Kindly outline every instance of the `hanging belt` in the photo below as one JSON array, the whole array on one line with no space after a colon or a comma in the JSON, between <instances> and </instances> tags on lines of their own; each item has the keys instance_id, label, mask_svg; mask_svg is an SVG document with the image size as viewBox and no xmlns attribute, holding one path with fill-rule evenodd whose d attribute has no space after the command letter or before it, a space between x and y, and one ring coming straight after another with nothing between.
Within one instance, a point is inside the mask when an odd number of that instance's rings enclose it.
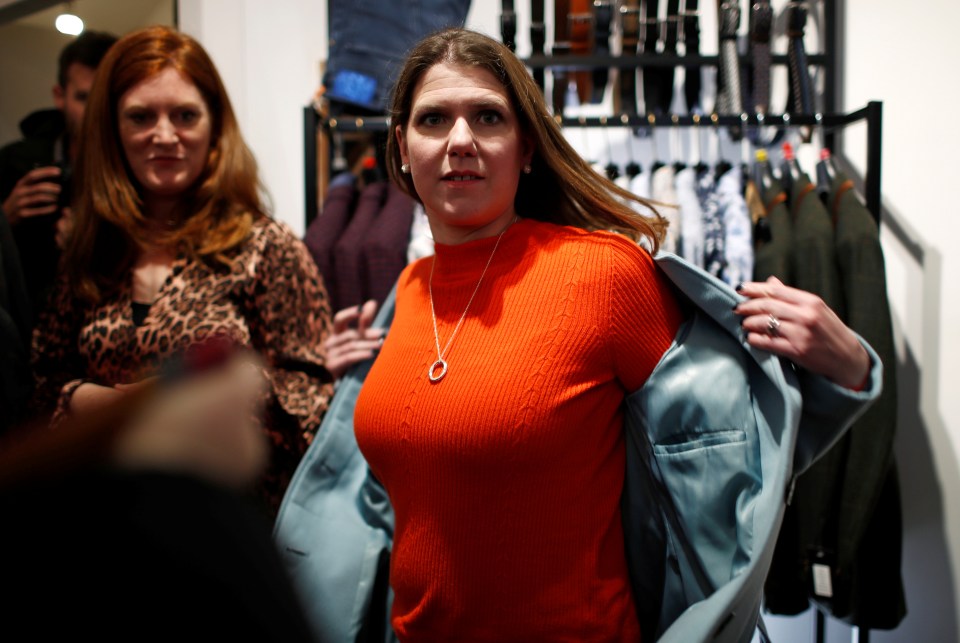
<instances>
[{"instance_id":1,"label":"hanging belt","mask_svg":"<svg viewBox=\"0 0 960 643\"><path fill-rule=\"evenodd\" d=\"M571 50L568 17L570 9L570 0L555 0L554 5L555 12L554 27L554 41L552 53L557 60L570 54ZM555 116L563 116L566 95L570 78L565 69L554 67L552 71L553 84L552 95L552 103Z\"/></svg>"},{"instance_id":2,"label":"hanging belt","mask_svg":"<svg viewBox=\"0 0 960 643\"><path fill-rule=\"evenodd\" d=\"M622 55L631 56L638 52L641 22L639 0L625 0L624 4L620 6L622 33ZM637 114L637 101L636 86L637 68L621 68L619 76L619 82L620 110L632 115Z\"/></svg>"},{"instance_id":3,"label":"hanging belt","mask_svg":"<svg viewBox=\"0 0 960 643\"><path fill-rule=\"evenodd\" d=\"M594 42L594 15L591 10L592 6L591 0L571 0L568 18L569 22L570 50L573 55L588 55L593 52ZM589 102L592 92L592 73L588 71L575 71L572 76L576 84L578 97L581 103Z\"/></svg>"},{"instance_id":4,"label":"hanging belt","mask_svg":"<svg viewBox=\"0 0 960 643\"><path fill-rule=\"evenodd\" d=\"M667 0L667 11L666 18L661 31L663 39L663 55L677 55L681 20L680 13L680 0ZM669 113L675 87L676 71L675 67L660 68L665 72L662 80L661 93L659 100L659 108L664 113Z\"/></svg>"},{"instance_id":5,"label":"hanging belt","mask_svg":"<svg viewBox=\"0 0 960 643\"><path fill-rule=\"evenodd\" d=\"M770 63L771 59L770 40L773 21L773 10L768 0L754 0L749 18L750 48L752 64L752 73L750 79L750 96L751 106L754 112L760 114L768 114L770 102Z\"/></svg>"},{"instance_id":6,"label":"hanging belt","mask_svg":"<svg viewBox=\"0 0 960 643\"><path fill-rule=\"evenodd\" d=\"M610 55L610 38L612 33L613 7L611 0L593 0L594 30L594 54L601 56ZM602 102L609 75L609 67L599 67L592 70L592 90L590 102L596 104Z\"/></svg>"},{"instance_id":7,"label":"hanging belt","mask_svg":"<svg viewBox=\"0 0 960 643\"><path fill-rule=\"evenodd\" d=\"M740 10L739 3L735 0L723 0L719 10L719 34L720 62L718 86L717 113L740 115L743 111L739 59L737 48L737 32L740 22ZM739 127L731 127L729 131L734 139L738 139L740 134Z\"/></svg>"},{"instance_id":8,"label":"hanging belt","mask_svg":"<svg viewBox=\"0 0 960 643\"><path fill-rule=\"evenodd\" d=\"M674 72L673 68L667 67L651 67L643 70L642 80L645 109L647 113L658 114L663 114L669 111ZM669 21L659 21L659 0L646 0L644 49L644 53L651 54L659 53L662 48L666 52ZM670 0L671 4L678 0Z\"/></svg>"},{"instance_id":9,"label":"hanging belt","mask_svg":"<svg viewBox=\"0 0 960 643\"><path fill-rule=\"evenodd\" d=\"M531 0L531 18L530 35L532 52L533 56L545 54L546 30L544 19L544 0ZM545 74L543 68L538 68L533 70L533 77L540 88L542 93L545 87Z\"/></svg>"},{"instance_id":10,"label":"hanging belt","mask_svg":"<svg viewBox=\"0 0 960 643\"><path fill-rule=\"evenodd\" d=\"M699 27L699 16L697 0L685 0L685 3L681 2L679 17L681 21L679 27L678 41L682 43L684 55L691 56L699 55L700 32ZM696 112L695 108L700 105L701 78L699 65L685 65L685 83L684 90L688 113Z\"/></svg>"},{"instance_id":11,"label":"hanging belt","mask_svg":"<svg viewBox=\"0 0 960 643\"><path fill-rule=\"evenodd\" d=\"M501 30L502 42L512 51L516 52L516 17L513 0L502 0L501 4L502 8L501 15Z\"/></svg>"},{"instance_id":12,"label":"hanging belt","mask_svg":"<svg viewBox=\"0 0 960 643\"><path fill-rule=\"evenodd\" d=\"M794 113L810 115L815 111L811 81L803 39L808 11L805 2L790 2L786 8L788 17L787 22L787 34L789 38L788 55L788 62L790 83L790 95L788 102L791 106ZM812 135L812 128L804 125L800 130L803 141L809 142Z\"/></svg>"}]
</instances>

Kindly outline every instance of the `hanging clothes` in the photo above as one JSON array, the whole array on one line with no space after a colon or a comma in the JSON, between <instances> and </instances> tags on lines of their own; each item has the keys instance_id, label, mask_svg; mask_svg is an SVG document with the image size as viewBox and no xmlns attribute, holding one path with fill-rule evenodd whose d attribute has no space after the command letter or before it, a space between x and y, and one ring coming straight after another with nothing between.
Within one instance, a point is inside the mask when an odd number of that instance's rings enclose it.
<instances>
[{"instance_id":1,"label":"hanging clothes","mask_svg":"<svg viewBox=\"0 0 960 643\"><path fill-rule=\"evenodd\" d=\"M335 178L324 201L322 212L308 227L304 240L323 277L331 303L331 309L335 311L373 299L381 304L408 262L408 251L415 228L414 200L391 183L381 180L366 183L359 191L356 187L357 179L352 173L345 172Z\"/></svg>"},{"instance_id":2,"label":"hanging clothes","mask_svg":"<svg viewBox=\"0 0 960 643\"><path fill-rule=\"evenodd\" d=\"M351 0L329 0L329 39L330 47L324 79L325 95L337 112L344 106L378 112L386 112L395 77L407 53L423 36L446 27L460 27L464 25L470 6L470 0L366 0L362 3Z\"/></svg>"},{"instance_id":3,"label":"hanging clothes","mask_svg":"<svg viewBox=\"0 0 960 643\"><path fill-rule=\"evenodd\" d=\"M815 187L804 172L793 179L790 192L790 198L793 226L793 244L791 256L791 263L795 287L818 294L842 319L845 311L835 257L834 232L831 219L822 202L817 198Z\"/></svg>"},{"instance_id":4,"label":"hanging clothes","mask_svg":"<svg viewBox=\"0 0 960 643\"><path fill-rule=\"evenodd\" d=\"M788 507L765 588L766 607L773 614L798 614L808 609L811 599L829 606L839 588L833 580L844 582L836 573L840 564L839 546L851 517L842 514L848 510L859 516L856 521L866 519L862 507L855 509L845 506L842 492L852 445L850 431L797 480L792 504ZM793 244L791 259L794 286L818 294L842 319L846 319L846 308L839 268L833 221L806 175L801 172L793 176L790 201L793 224Z\"/></svg>"},{"instance_id":5,"label":"hanging clothes","mask_svg":"<svg viewBox=\"0 0 960 643\"><path fill-rule=\"evenodd\" d=\"M877 223L852 188L854 184L841 172L835 175L828 191L828 203L835 226L836 257L847 314L844 321L872 345L885 365L882 394L875 404L852 427L848 434L850 442L839 488L840 504L837 525L837 556L832 580L833 595L827 605L833 615L858 626L874 629L891 629L898 625L906 610L900 567L902 542L901 508L893 448L897 419L896 357L885 275L885 265Z\"/></svg>"},{"instance_id":6,"label":"hanging clothes","mask_svg":"<svg viewBox=\"0 0 960 643\"><path fill-rule=\"evenodd\" d=\"M696 189L703 216L704 250L704 269L720 279L726 268L726 260L724 242L725 238L722 215L719 208L719 201L713 174L709 172L703 172L698 179Z\"/></svg>"},{"instance_id":7,"label":"hanging clothes","mask_svg":"<svg viewBox=\"0 0 960 643\"><path fill-rule=\"evenodd\" d=\"M362 243L361 254L366 276L365 298L375 300L378 304L382 304L398 279L400 274L407 264L406 257L413 217L414 200L393 183L389 183L386 201Z\"/></svg>"},{"instance_id":8,"label":"hanging clothes","mask_svg":"<svg viewBox=\"0 0 960 643\"><path fill-rule=\"evenodd\" d=\"M422 257L430 256L434 254L434 242L429 222L422 204L418 202L414 205L410 235L410 240L407 249L407 262L411 263Z\"/></svg>"},{"instance_id":9,"label":"hanging clothes","mask_svg":"<svg viewBox=\"0 0 960 643\"><path fill-rule=\"evenodd\" d=\"M385 182L377 182L366 185L361 192L354 212L349 224L334 245L333 252L335 267L336 290L338 297L334 310L362 304L368 299L367 278L362 255L362 245L385 201L389 184Z\"/></svg>"},{"instance_id":10,"label":"hanging clothes","mask_svg":"<svg viewBox=\"0 0 960 643\"><path fill-rule=\"evenodd\" d=\"M793 234L792 225L786 203L788 197L774 178L764 190L758 185L757 190L762 190L761 194L765 209L765 213L763 221L765 233L754 235L755 244L754 281L764 281L773 275L786 284L794 283L792 271L791 252L793 245Z\"/></svg>"},{"instance_id":11,"label":"hanging clothes","mask_svg":"<svg viewBox=\"0 0 960 643\"><path fill-rule=\"evenodd\" d=\"M305 234L304 241L324 281L331 304L331 310L336 311L341 310L337 305L339 300L333 256L333 247L350 222L357 196L355 176L349 172L344 172L336 176L330 186L325 197L321 213L311 222Z\"/></svg>"},{"instance_id":12,"label":"hanging clothes","mask_svg":"<svg viewBox=\"0 0 960 643\"><path fill-rule=\"evenodd\" d=\"M703 212L696 192L697 172L695 168L687 167L676 173L675 184L676 196L680 211L682 234L680 240L679 254L687 261L699 267L704 267L704 233Z\"/></svg>"},{"instance_id":13,"label":"hanging clothes","mask_svg":"<svg viewBox=\"0 0 960 643\"><path fill-rule=\"evenodd\" d=\"M639 197L646 199L652 198L651 183L651 177L649 172L640 172L630 180L629 188L631 192Z\"/></svg>"},{"instance_id":14,"label":"hanging clothes","mask_svg":"<svg viewBox=\"0 0 960 643\"><path fill-rule=\"evenodd\" d=\"M721 176L716 187L719 213L723 224L725 268L719 277L730 285L735 286L752 278L754 259L751 228L751 220L743 194L742 175L739 166L730 169Z\"/></svg>"},{"instance_id":15,"label":"hanging clothes","mask_svg":"<svg viewBox=\"0 0 960 643\"><path fill-rule=\"evenodd\" d=\"M674 187L674 168L669 165L663 165L655 170L651 178L651 185L652 199L664 205L658 207L659 213L668 220L669 224L664 238L661 244L661 249L668 252L677 253L680 238L682 234L682 224L676 191Z\"/></svg>"}]
</instances>

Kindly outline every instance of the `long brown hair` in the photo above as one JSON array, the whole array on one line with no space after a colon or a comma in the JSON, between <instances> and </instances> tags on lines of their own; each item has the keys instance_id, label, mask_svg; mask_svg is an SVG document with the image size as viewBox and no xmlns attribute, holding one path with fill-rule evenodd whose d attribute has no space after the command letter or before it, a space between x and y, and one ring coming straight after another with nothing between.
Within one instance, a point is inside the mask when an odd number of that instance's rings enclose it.
<instances>
[{"instance_id":1,"label":"long brown hair","mask_svg":"<svg viewBox=\"0 0 960 643\"><path fill-rule=\"evenodd\" d=\"M623 233L636 240L646 238L655 253L668 223L656 211L651 203L618 186L592 169L565 139L559 126L547 109L542 93L524 66L510 50L496 40L470 30L453 28L436 32L421 40L410 53L398 77L391 106L391 132L387 144L387 169L391 179L410 195L419 200L411 176L402 172L399 146L393 132L398 125L405 131L409 121L416 85L423 74L436 64L445 63L483 68L493 74L504 87L518 116L522 130L535 144L531 173L521 175L514 206L521 216L594 230L611 230ZM630 200L650 209L650 216L641 215L629 205Z\"/></svg>"},{"instance_id":2,"label":"long brown hair","mask_svg":"<svg viewBox=\"0 0 960 643\"><path fill-rule=\"evenodd\" d=\"M193 38L162 25L136 31L120 39L107 53L97 71L85 112L76 177L78 197L74 205L76 224L64 255L66 273L77 296L95 302L118 287L133 265L139 245L150 243L168 246L216 262L248 236L254 221L267 215L261 200L256 161L244 142L222 80L205 50ZM211 143L204 169L194 185L181 196L178 219L170 229L161 231L144 216L142 199L122 149L119 133L118 105L122 96L134 86L171 66L196 85L211 115Z\"/></svg>"}]
</instances>

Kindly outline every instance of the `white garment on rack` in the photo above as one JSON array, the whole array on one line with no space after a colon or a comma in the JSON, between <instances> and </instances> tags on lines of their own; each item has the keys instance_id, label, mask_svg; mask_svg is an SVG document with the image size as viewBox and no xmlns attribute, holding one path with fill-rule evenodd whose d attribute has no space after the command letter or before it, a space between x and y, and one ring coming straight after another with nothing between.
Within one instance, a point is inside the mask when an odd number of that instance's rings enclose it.
<instances>
[{"instance_id":1,"label":"white garment on rack","mask_svg":"<svg viewBox=\"0 0 960 643\"><path fill-rule=\"evenodd\" d=\"M682 225L677 195L674 186L674 168L669 165L664 165L654 171L651 181L652 199L662 204L657 206L658 210L669 222L666 235L661 245L662 250L674 253L678 252L679 240L682 234Z\"/></svg>"},{"instance_id":2,"label":"white garment on rack","mask_svg":"<svg viewBox=\"0 0 960 643\"><path fill-rule=\"evenodd\" d=\"M704 270L721 279L726 270L725 241L724 226L720 210L716 183L712 172L706 172L697 176L696 189L702 212L702 216L704 243Z\"/></svg>"},{"instance_id":3,"label":"white garment on rack","mask_svg":"<svg viewBox=\"0 0 960 643\"><path fill-rule=\"evenodd\" d=\"M754 257L752 238L752 223L747 205L743 195L741 167L736 166L729 170L719 179L716 189L720 214L723 220L724 234L724 250L726 258L726 267L722 277L728 284L735 286L742 282L751 280L753 275Z\"/></svg>"},{"instance_id":4,"label":"white garment on rack","mask_svg":"<svg viewBox=\"0 0 960 643\"><path fill-rule=\"evenodd\" d=\"M410 238L407 253L407 262L411 263L422 257L430 256L434 254L434 242L429 222L422 204L416 203L414 207Z\"/></svg>"},{"instance_id":5,"label":"white garment on rack","mask_svg":"<svg viewBox=\"0 0 960 643\"><path fill-rule=\"evenodd\" d=\"M682 233L680 238L679 253L684 259L700 267L704 266L703 212L696 191L696 169L688 167L677 173L674 183L678 203L680 207L680 216L682 224Z\"/></svg>"},{"instance_id":6,"label":"white garment on rack","mask_svg":"<svg viewBox=\"0 0 960 643\"><path fill-rule=\"evenodd\" d=\"M651 198L650 179L650 174L646 172L642 172L631 179L629 188L631 192L639 197L646 199Z\"/></svg>"},{"instance_id":7,"label":"white garment on rack","mask_svg":"<svg viewBox=\"0 0 960 643\"><path fill-rule=\"evenodd\" d=\"M606 172L605 167L602 163L598 162L591 162L591 167L596 173L603 177L606 177Z\"/></svg>"}]
</instances>

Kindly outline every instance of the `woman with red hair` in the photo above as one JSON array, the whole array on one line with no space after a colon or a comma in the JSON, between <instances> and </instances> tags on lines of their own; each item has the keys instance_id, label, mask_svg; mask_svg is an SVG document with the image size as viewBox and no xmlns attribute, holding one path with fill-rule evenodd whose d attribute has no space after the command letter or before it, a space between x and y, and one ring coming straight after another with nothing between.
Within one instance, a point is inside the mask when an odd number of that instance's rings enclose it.
<instances>
[{"instance_id":1,"label":"woman with red hair","mask_svg":"<svg viewBox=\"0 0 960 643\"><path fill-rule=\"evenodd\" d=\"M66 249L61 274L50 308L43 314L33 339L33 363L38 384L37 405L54 413L54 423L68 415L91 413L134 388L195 342L220 334L261 354L270 396L263 424L272 451L270 467L261 488L274 511L292 473L328 406L333 376L326 366L322 347L331 330L331 315L323 283L305 247L286 227L270 218L262 201L255 160L243 140L224 85L209 56L195 40L168 27L152 27L129 34L116 43L103 60L88 101L76 178L75 227Z\"/></svg>"}]
</instances>

